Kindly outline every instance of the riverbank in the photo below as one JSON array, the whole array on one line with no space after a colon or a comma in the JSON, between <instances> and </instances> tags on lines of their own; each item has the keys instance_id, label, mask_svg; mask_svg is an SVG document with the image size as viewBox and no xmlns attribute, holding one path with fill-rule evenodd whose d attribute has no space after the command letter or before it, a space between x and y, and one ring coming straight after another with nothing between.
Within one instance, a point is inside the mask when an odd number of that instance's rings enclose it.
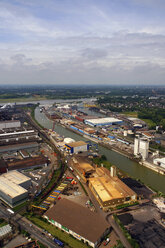
<instances>
[{"instance_id":1,"label":"riverbank","mask_svg":"<svg viewBox=\"0 0 165 248\"><path fill-rule=\"evenodd\" d=\"M66 125L62 124L60 124L58 121L58 124L63 125L62 126L70 131L79 135L86 138L87 139L96 143L103 147L107 148L108 149L116 152L124 156L133 161L138 163L138 164L143 166L154 171L155 172L156 172L162 175L165 175L165 171L162 169L153 165L152 164L147 162L148 161L140 161L137 159L132 155L132 156L126 152L125 152L120 149L116 147L115 148L108 144L104 143L103 142L91 137L83 134L77 130L75 130ZM49 119L51 120L50 117Z\"/></svg>"},{"instance_id":2,"label":"riverbank","mask_svg":"<svg viewBox=\"0 0 165 248\"><path fill-rule=\"evenodd\" d=\"M114 165L131 177L135 179L139 180L146 185L157 191L163 192L165 195L165 177L146 167L141 165L135 161L132 160L123 155L118 152L109 149L104 147L99 144L98 145L98 149L99 153L105 155L107 159L110 163ZM65 137L69 137L77 141L81 139L84 141L90 140L86 137L82 136L81 137L79 132L73 132L73 130L70 130L58 124L57 123L54 127L54 131L61 135ZM35 113L35 117L40 124L45 128L50 129L52 129L53 122L46 117L44 113L40 113L40 112L39 108L36 108Z\"/></svg>"}]
</instances>

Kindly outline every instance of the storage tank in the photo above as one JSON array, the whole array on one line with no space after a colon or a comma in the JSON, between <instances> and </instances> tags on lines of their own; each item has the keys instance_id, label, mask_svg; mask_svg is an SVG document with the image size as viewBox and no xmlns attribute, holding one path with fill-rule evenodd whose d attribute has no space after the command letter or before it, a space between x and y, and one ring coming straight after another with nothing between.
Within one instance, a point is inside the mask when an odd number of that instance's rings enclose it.
<instances>
[{"instance_id":1,"label":"storage tank","mask_svg":"<svg viewBox=\"0 0 165 248\"><path fill-rule=\"evenodd\" d=\"M71 138L65 138L64 141L65 144L69 144L70 143L75 142L75 140Z\"/></svg>"},{"instance_id":2,"label":"storage tank","mask_svg":"<svg viewBox=\"0 0 165 248\"><path fill-rule=\"evenodd\" d=\"M134 140L134 155L138 155L139 153L139 138L137 135Z\"/></svg>"}]
</instances>

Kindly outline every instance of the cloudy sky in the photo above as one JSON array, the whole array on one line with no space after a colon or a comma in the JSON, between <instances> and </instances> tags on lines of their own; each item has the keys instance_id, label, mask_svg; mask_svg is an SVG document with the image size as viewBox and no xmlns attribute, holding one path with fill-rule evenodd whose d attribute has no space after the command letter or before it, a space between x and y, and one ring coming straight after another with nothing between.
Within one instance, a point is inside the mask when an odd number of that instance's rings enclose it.
<instances>
[{"instance_id":1,"label":"cloudy sky","mask_svg":"<svg viewBox=\"0 0 165 248\"><path fill-rule=\"evenodd\" d=\"M0 84L109 84L165 84L165 0L0 0Z\"/></svg>"}]
</instances>

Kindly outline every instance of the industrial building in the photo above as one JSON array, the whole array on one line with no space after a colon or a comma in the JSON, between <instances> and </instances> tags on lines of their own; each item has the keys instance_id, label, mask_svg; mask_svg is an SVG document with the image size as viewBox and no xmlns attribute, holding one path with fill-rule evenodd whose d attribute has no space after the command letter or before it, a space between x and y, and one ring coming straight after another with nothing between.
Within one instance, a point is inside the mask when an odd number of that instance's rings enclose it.
<instances>
[{"instance_id":1,"label":"industrial building","mask_svg":"<svg viewBox=\"0 0 165 248\"><path fill-rule=\"evenodd\" d=\"M154 164L159 166L163 168L165 168L165 158L157 158L153 160Z\"/></svg>"},{"instance_id":2,"label":"industrial building","mask_svg":"<svg viewBox=\"0 0 165 248\"><path fill-rule=\"evenodd\" d=\"M9 238L9 237L12 233L12 228L8 223L7 225L0 227L0 241L5 240L3 239ZM0 244L1 246L1 242Z\"/></svg>"},{"instance_id":3,"label":"industrial building","mask_svg":"<svg viewBox=\"0 0 165 248\"><path fill-rule=\"evenodd\" d=\"M22 202L27 200L28 196L28 192L26 188L31 184L31 179L18 172L14 171L13 172L7 173L4 174L0 176L0 199L13 208L14 207L18 205Z\"/></svg>"},{"instance_id":4,"label":"industrial building","mask_svg":"<svg viewBox=\"0 0 165 248\"><path fill-rule=\"evenodd\" d=\"M81 152L85 152L89 150L89 146L86 142L82 141L76 141L78 142L74 142L66 144L65 143L65 147L71 154L75 153L74 154Z\"/></svg>"},{"instance_id":5,"label":"industrial building","mask_svg":"<svg viewBox=\"0 0 165 248\"><path fill-rule=\"evenodd\" d=\"M0 146L0 153L9 152L18 151L24 149L35 149L39 147L39 144L36 142L29 142L25 143L21 143L10 145Z\"/></svg>"},{"instance_id":6,"label":"industrial building","mask_svg":"<svg viewBox=\"0 0 165 248\"><path fill-rule=\"evenodd\" d=\"M114 167L112 167L111 175L110 176L110 171L103 167L96 169L96 173L95 177L89 178L89 187L97 200L103 209L104 210L110 209L108 208L111 207L115 207L122 204L134 202L137 200L137 196L135 192L131 190L128 186L123 183L119 178L115 176L116 174L114 171Z\"/></svg>"},{"instance_id":7,"label":"industrial building","mask_svg":"<svg viewBox=\"0 0 165 248\"><path fill-rule=\"evenodd\" d=\"M77 239L83 241L88 245L92 247L98 247L103 240L110 231L110 228L107 222L99 215L82 206L67 199L62 199L59 201L43 215L50 223L62 230L73 236Z\"/></svg>"},{"instance_id":8,"label":"industrial building","mask_svg":"<svg viewBox=\"0 0 165 248\"><path fill-rule=\"evenodd\" d=\"M79 162L75 160L75 157L74 160L76 162L72 163L72 166L73 168L84 182L87 182L87 179L95 172L95 168L88 163L79 163Z\"/></svg>"},{"instance_id":9,"label":"industrial building","mask_svg":"<svg viewBox=\"0 0 165 248\"><path fill-rule=\"evenodd\" d=\"M31 178L30 178L19 172L15 170L14 170L12 171L11 171L7 173L3 174L3 177L16 184L26 189L28 189L31 185Z\"/></svg>"},{"instance_id":10,"label":"industrial building","mask_svg":"<svg viewBox=\"0 0 165 248\"><path fill-rule=\"evenodd\" d=\"M6 130L0 130L0 145L11 145L19 143L17 142L21 143L32 142L41 140L42 139L38 136L38 132L37 132L34 130L29 130L13 129L9 129L6 133Z\"/></svg>"},{"instance_id":11,"label":"industrial building","mask_svg":"<svg viewBox=\"0 0 165 248\"><path fill-rule=\"evenodd\" d=\"M0 121L0 129L12 128L16 128L21 127L21 122L18 120L10 120L6 121Z\"/></svg>"},{"instance_id":12,"label":"industrial building","mask_svg":"<svg viewBox=\"0 0 165 248\"><path fill-rule=\"evenodd\" d=\"M123 121L116 118L107 118L109 117L105 118L91 119L88 119L84 120L84 123L94 127L108 125L122 124Z\"/></svg>"},{"instance_id":13,"label":"industrial building","mask_svg":"<svg viewBox=\"0 0 165 248\"><path fill-rule=\"evenodd\" d=\"M19 170L23 169L32 168L32 167L34 168L40 166L47 166L49 162L48 158L43 156L44 155L40 155L40 156L25 158L20 160L10 161L12 162L7 162L7 168L9 171L12 170Z\"/></svg>"},{"instance_id":14,"label":"industrial building","mask_svg":"<svg viewBox=\"0 0 165 248\"><path fill-rule=\"evenodd\" d=\"M142 138L141 139L138 135L134 140L134 155L137 155L135 156L141 155L143 160L146 160L148 158L149 144L149 143L148 139Z\"/></svg>"}]
</instances>

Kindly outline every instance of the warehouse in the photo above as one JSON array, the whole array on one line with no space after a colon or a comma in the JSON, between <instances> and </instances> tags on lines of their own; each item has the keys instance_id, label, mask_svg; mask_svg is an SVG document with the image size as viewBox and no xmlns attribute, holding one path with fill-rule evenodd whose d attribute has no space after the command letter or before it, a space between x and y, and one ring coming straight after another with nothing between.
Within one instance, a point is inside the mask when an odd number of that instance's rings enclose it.
<instances>
[{"instance_id":1,"label":"warehouse","mask_svg":"<svg viewBox=\"0 0 165 248\"><path fill-rule=\"evenodd\" d=\"M154 164L159 166L163 168L165 168L165 158L157 158L153 160Z\"/></svg>"},{"instance_id":2,"label":"warehouse","mask_svg":"<svg viewBox=\"0 0 165 248\"><path fill-rule=\"evenodd\" d=\"M67 144L65 144L65 148L72 154L74 153L85 152L89 150L89 146L86 142L82 141L76 141L78 142L74 142Z\"/></svg>"},{"instance_id":3,"label":"warehouse","mask_svg":"<svg viewBox=\"0 0 165 248\"><path fill-rule=\"evenodd\" d=\"M16 184L26 189L28 189L31 185L31 178L30 178L19 172L15 170L14 170L12 171L11 171L7 173L3 174L3 177Z\"/></svg>"},{"instance_id":4,"label":"warehouse","mask_svg":"<svg viewBox=\"0 0 165 248\"><path fill-rule=\"evenodd\" d=\"M77 163L72 163L72 166L73 168L83 180L85 182L87 182L87 180L92 174L93 173L95 172L95 168L88 163L79 163L77 160Z\"/></svg>"},{"instance_id":5,"label":"warehouse","mask_svg":"<svg viewBox=\"0 0 165 248\"><path fill-rule=\"evenodd\" d=\"M19 120L12 120L8 121L0 121L0 129L12 128L16 128L21 127L21 124Z\"/></svg>"},{"instance_id":6,"label":"warehouse","mask_svg":"<svg viewBox=\"0 0 165 248\"><path fill-rule=\"evenodd\" d=\"M13 208L14 207L27 200L28 196L28 191L20 185L22 185L26 187L29 185L29 179L30 178L26 177L20 173L18 175L16 172L12 172L8 177L7 173L6 173L0 176L0 199ZM12 173L13 173L13 177L12 174Z\"/></svg>"},{"instance_id":7,"label":"warehouse","mask_svg":"<svg viewBox=\"0 0 165 248\"><path fill-rule=\"evenodd\" d=\"M94 127L108 125L122 124L123 121L116 118L100 118L98 119L88 119L84 120L84 123Z\"/></svg>"},{"instance_id":8,"label":"warehouse","mask_svg":"<svg viewBox=\"0 0 165 248\"><path fill-rule=\"evenodd\" d=\"M11 161L12 162L7 162L7 166L8 170L17 170L32 168L32 167L34 168L40 166L47 166L49 162L48 158L43 156L42 154L41 156L31 157L19 160Z\"/></svg>"},{"instance_id":9,"label":"warehouse","mask_svg":"<svg viewBox=\"0 0 165 248\"><path fill-rule=\"evenodd\" d=\"M39 144L36 142L26 142L28 143L24 143L16 144L12 145L0 146L0 153L15 151L18 151L24 149L35 149L39 147Z\"/></svg>"},{"instance_id":10,"label":"warehouse","mask_svg":"<svg viewBox=\"0 0 165 248\"><path fill-rule=\"evenodd\" d=\"M70 234L76 238L76 239L84 241L87 245L89 245L93 247L98 247L106 235L110 232L110 228L107 222L99 215L82 206L67 199L61 199L58 203L48 210L44 215L44 216L49 222L57 227L62 230Z\"/></svg>"},{"instance_id":11,"label":"warehouse","mask_svg":"<svg viewBox=\"0 0 165 248\"><path fill-rule=\"evenodd\" d=\"M135 192L133 191L126 185L117 177L115 176L111 176L109 170L103 167L96 169L97 176L93 177L94 178L89 178L89 187L97 200L103 209L106 210L110 207L115 207L122 204L127 203L135 202L137 200L137 196Z\"/></svg>"}]
</instances>

